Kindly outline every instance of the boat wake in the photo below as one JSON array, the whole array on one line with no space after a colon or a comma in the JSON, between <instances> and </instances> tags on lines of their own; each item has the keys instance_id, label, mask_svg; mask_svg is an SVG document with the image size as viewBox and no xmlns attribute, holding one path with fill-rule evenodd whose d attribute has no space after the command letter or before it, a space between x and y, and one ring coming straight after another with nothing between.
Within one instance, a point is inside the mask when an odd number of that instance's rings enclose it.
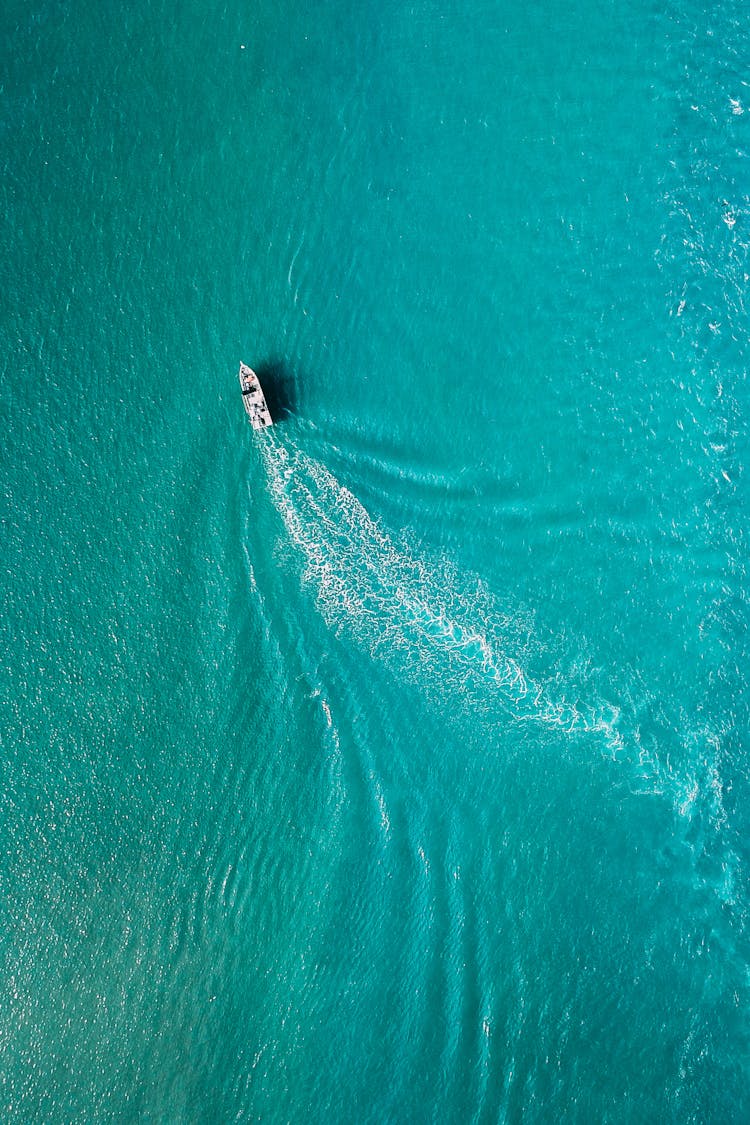
<instances>
[{"instance_id":1,"label":"boat wake","mask_svg":"<svg viewBox=\"0 0 750 1125\"><path fill-rule=\"evenodd\" d=\"M447 559L428 562L404 537L394 538L370 515L360 501L327 468L286 437L283 445L270 432L263 448L269 493L302 564L302 584L310 591L325 622L339 636L349 638L400 677L422 690L437 707L483 714L496 731L499 724L517 731L527 724L570 739L588 738L603 756L627 766L627 786L631 792L665 798L697 858L714 851L726 822L720 775L721 739L710 730L695 726L686 714L662 721L658 738L647 735L644 718L662 706L648 684L627 680L613 693L623 706L609 702L602 677L576 643L575 655L567 659L562 643L542 641L531 612L502 606L480 579L461 574ZM720 845L714 889L724 903L732 900L736 862L732 852Z\"/></svg>"},{"instance_id":2,"label":"boat wake","mask_svg":"<svg viewBox=\"0 0 750 1125\"><path fill-rule=\"evenodd\" d=\"M558 693L559 678L553 675L544 680L529 670L530 663L539 656L530 612L503 610L481 581L460 575L446 559L429 564L403 539L397 541L372 518L359 500L326 468L288 440L283 445L276 440L264 445L268 485L275 506L303 562L303 584L312 591L324 620L339 635L349 635L374 658L384 662L400 675L456 705L496 714L499 707L515 720L539 722L572 733L599 732L608 753L616 756L623 744L618 728L619 709L601 700L587 701L585 689L586 668L571 672L568 680L581 678L581 690L573 700Z\"/></svg>"}]
</instances>

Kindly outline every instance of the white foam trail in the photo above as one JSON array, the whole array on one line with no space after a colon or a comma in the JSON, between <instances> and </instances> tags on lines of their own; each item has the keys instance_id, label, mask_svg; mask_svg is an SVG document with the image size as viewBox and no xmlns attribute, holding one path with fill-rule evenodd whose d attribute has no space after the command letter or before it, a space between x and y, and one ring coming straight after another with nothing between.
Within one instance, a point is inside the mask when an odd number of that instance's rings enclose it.
<instances>
[{"instance_id":1,"label":"white foam trail","mask_svg":"<svg viewBox=\"0 0 750 1125\"><path fill-rule=\"evenodd\" d=\"M620 708L608 702L597 687L595 670L570 665L563 673L553 648L546 648L534 634L531 617L518 610L506 613L479 580L459 574L445 559L428 565L406 542L396 543L328 469L287 440L283 446L274 434L267 434L263 449L270 495L304 564L303 582L313 590L323 619L340 635L346 634L397 673L449 704L493 717L502 710L514 721L533 721L573 736L591 735L602 754L629 763L631 790L664 797L670 804L696 861L715 852L725 822L720 771L720 736L692 724L689 716L682 713L657 741L642 738L638 714L655 703L647 684L622 685L628 713L626 730ZM708 881L723 904L734 901L737 860L732 848L721 844L710 875L700 873L701 886ZM391 821L384 801L378 797L382 832L388 835ZM528 671L533 660L548 667L546 678ZM339 754L338 733L332 729L335 749ZM330 727L330 712L321 701Z\"/></svg>"},{"instance_id":2,"label":"white foam trail","mask_svg":"<svg viewBox=\"0 0 750 1125\"><path fill-rule=\"evenodd\" d=\"M516 719L541 721L571 733L597 731L610 754L616 754L624 744L617 728L618 709L599 700L592 704L555 696L551 685L545 686L533 679L523 667L524 650L529 644L527 622L502 613L480 582L467 583L446 563L430 567L405 545L397 545L357 499L331 472L288 441L284 445L273 439L264 445L269 491L291 539L304 561L304 582L314 590L319 608L328 625L340 634L349 633L375 657L386 661L420 685L438 686L442 695L464 705L494 710L499 704Z\"/></svg>"}]
</instances>

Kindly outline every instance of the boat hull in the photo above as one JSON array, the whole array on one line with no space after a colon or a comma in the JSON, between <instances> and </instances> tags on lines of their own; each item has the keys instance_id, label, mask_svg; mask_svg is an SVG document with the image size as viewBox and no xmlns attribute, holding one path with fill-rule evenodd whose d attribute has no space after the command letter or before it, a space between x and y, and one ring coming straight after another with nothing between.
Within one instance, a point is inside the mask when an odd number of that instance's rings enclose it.
<instances>
[{"instance_id":1,"label":"boat hull","mask_svg":"<svg viewBox=\"0 0 750 1125\"><path fill-rule=\"evenodd\" d=\"M239 380L242 392L243 403L250 422L254 429L261 430L273 424L272 419L257 374L247 365L241 362L239 370Z\"/></svg>"}]
</instances>

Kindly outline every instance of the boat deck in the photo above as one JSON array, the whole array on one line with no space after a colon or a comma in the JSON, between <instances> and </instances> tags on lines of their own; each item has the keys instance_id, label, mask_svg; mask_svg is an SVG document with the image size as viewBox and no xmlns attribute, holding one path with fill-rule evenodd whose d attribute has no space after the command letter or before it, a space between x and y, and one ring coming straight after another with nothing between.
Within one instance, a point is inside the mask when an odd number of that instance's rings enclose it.
<instances>
[{"instance_id":1,"label":"boat deck","mask_svg":"<svg viewBox=\"0 0 750 1125\"><path fill-rule=\"evenodd\" d=\"M260 430L272 425L272 419L260 383L256 374L250 367L241 362L239 370L239 377L245 409L253 429Z\"/></svg>"}]
</instances>

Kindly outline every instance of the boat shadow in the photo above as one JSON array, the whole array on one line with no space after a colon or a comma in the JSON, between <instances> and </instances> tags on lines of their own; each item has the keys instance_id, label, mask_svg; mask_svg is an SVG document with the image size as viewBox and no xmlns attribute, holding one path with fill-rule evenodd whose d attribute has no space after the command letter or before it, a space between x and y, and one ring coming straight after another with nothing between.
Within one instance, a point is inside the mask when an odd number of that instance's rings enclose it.
<instances>
[{"instance_id":1,"label":"boat shadow","mask_svg":"<svg viewBox=\"0 0 750 1125\"><path fill-rule=\"evenodd\" d=\"M298 399L297 384L293 374L288 365L281 359L270 359L260 363L254 368L259 380L274 423L280 423L298 413Z\"/></svg>"}]
</instances>

